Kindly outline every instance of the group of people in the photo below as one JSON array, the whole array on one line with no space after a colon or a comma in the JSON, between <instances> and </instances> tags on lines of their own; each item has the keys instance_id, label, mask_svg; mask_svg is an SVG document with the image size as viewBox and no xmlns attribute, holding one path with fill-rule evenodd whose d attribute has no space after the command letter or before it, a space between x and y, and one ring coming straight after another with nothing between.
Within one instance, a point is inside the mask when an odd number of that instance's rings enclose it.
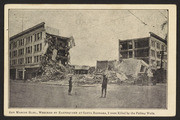
<instances>
[{"instance_id":1,"label":"group of people","mask_svg":"<svg viewBox=\"0 0 180 120\"><path fill-rule=\"evenodd\" d=\"M106 75L104 73L103 75L102 88L101 93L101 97L99 98L104 98L102 97L106 98L107 88L108 79ZM71 95L72 87L72 75L69 80L69 84L68 95Z\"/></svg>"}]
</instances>

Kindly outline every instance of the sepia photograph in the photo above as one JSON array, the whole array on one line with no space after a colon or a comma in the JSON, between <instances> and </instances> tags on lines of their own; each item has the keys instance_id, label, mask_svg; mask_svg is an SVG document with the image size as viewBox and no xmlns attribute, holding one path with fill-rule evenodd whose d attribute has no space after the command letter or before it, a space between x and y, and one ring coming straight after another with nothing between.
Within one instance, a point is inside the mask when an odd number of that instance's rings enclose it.
<instances>
[{"instance_id":1,"label":"sepia photograph","mask_svg":"<svg viewBox=\"0 0 180 120\"><path fill-rule=\"evenodd\" d=\"M176 27L174 22L176 18L175 13L176 6L170 5L149 6L127 5L61 5L57 6L53 5L6 5L5 36L5 69L7 72L5 75L5 107L4 111L7 116L16 116L20 115L27 116L150 116L175 115L176 75L176 44Z\"/></svg>"}]
</instances>

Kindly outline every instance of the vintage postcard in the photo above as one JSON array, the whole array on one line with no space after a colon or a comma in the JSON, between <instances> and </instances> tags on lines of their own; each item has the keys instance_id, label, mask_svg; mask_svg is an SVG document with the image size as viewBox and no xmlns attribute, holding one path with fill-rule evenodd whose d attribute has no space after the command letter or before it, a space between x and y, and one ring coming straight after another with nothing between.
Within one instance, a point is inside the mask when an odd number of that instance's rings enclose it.
<instances>
[{"instance_id":1,"label":"vintage postcard","mask_svg":"<svg viewBox=\"0 0 180 120\"><path fill-rule=\"evenodd\" d=\"M125 4L93 5L63 4L65 5L37 4L7 4L5 7L4 34L5 32L4 47L5 60L4 69L4 115L7 116L153 116L176 116L176 5L171 4L145 5L129 5Z\"/></svg>"}]
</instances>

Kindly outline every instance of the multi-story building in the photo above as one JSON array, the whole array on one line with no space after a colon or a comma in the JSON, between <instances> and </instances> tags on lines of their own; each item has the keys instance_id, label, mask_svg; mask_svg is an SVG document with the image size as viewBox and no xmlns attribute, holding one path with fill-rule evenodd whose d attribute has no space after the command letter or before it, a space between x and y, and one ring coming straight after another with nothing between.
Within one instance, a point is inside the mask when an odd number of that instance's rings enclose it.
<instances>
[{"instance_id":1,"label":"multi-story building","mask_svg":"<svg viewBox=\"0 0 180 120\"><path fill-rule=\"evenodd\" d=\"M68 64L69 60L69 50L72 46L71 43L73 38L59 36L59 30L57 29L46 26L44 22L41 23L36 25L11 37L10 38L9 46L10 74L10 79L25 79L34 77L36 74L36 70L42 65L41 63L42 57L46 55L51 54L52 59L55 58L64 65L64 66Z\"/></svg>"},{"instance_id":2,"label":"multi-story building","mask_svg":"<svg viewBox=\"0 0 180 120\"><path fill-rule=\"evenodd\" d=\"M155 68L159 68L161 67L165 69L167 69L167 41L155 34L151 32L150 31L150 36L148 37L133 39L123 40L119 40L119 60L131 58L141 59L147 63L147 64L151 66L155 66Z\"/></svg>"}]
</instances>

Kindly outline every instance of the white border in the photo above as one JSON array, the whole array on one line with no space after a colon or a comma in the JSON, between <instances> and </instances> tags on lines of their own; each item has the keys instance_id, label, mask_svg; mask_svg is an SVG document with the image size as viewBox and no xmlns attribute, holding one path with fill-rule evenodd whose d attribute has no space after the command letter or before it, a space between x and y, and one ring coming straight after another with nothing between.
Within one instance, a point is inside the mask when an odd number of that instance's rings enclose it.
<instances>
[{"instance_id":1,"label":"white border","mask_svg":"<svg viewBox=\"0 0 180 120\"><path fill-rule=\"evenodd\" d=\"M7 116L145 116L143 117L150 116L175 116L176 112L176 5L171 4L167 5L159 5L161 4L155 5L126 5L128 4L118 5L113 4L107 5L86 5L88 4L83 5L73 4L74 5L66 4L61 5L57 4L56 5L48 4L35 4L37 5L31 4L8 4L6 5L5 6L4 29L4 34L5 38L4 43L4 115ZM9 73L8 66L8 60L9 62L8 53L8 9L168 9L169 11L169 29L168 54L168 88L167 95L168 99L167 100L168 104L167 109L114 109L59 109L47 109L49 108L43 109L27 109L23 108L23 109L8 108L9 94L8 95L9 88L8 84L9 82L8 71ZM79 112L79 114L9 114L9 111L41 111L57 112L60 111L68 112L72 112L74 111ZM99 112L108 112L106 111L113 112L113 111L120 112L126 112L130 113L135 112L152 112L156 114L154 115L150 115L126 114L114 115L106 114L108 115L100 114L80 114L80 112L84 112L82 111L90 112L94 111Z\"/></svg>"}]
</instances>

